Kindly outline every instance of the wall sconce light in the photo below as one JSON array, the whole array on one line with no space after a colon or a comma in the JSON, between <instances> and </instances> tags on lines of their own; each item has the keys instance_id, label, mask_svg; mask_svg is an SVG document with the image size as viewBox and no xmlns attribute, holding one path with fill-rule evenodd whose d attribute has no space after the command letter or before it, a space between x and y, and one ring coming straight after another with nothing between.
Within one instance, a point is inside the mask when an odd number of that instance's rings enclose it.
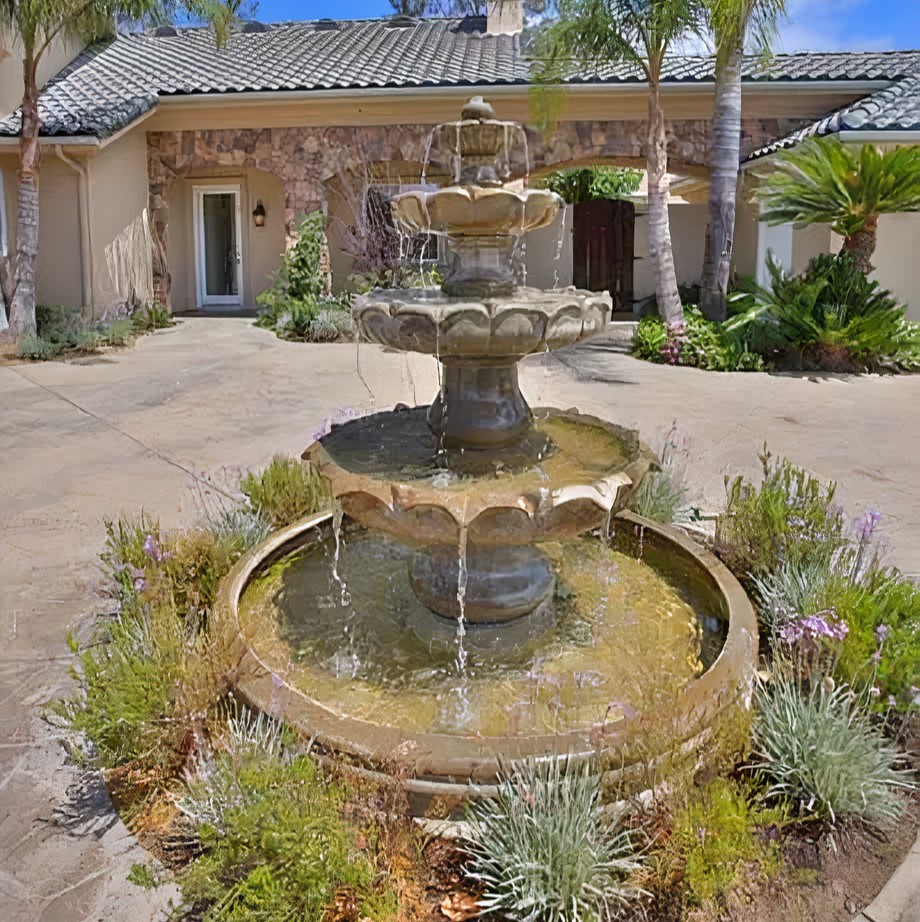
<instances>
[{"instance_id":1,"label":"wall sconce light","mask_svg":"<svg viewBox=\"0 0 920 922\"><path fill-rule=\"evenodd\" d=\"M254 224L257 227L263 227L265 224L266 212L262 200L258 200L255 208L252 213Z\"/></svg>"}]
</instances>

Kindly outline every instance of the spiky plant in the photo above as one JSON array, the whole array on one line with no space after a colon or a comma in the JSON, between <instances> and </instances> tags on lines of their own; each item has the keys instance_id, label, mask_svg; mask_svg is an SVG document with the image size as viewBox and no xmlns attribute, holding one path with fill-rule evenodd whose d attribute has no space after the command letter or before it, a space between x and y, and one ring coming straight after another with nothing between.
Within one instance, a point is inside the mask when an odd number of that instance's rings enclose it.
<instances>
[{"instance_id":1,"label":"spiky plant","mask_svg":"<svg viewBox=\"0 0 920 922\"><path fill-rule=\"evenodd\" d=\"M829 587L838 577L833 561L824 557L787 560L776 570L751 578L759 603L759 617L765 627L774 632L791 620L812 614L819 610Z\"/></svg>"},{"instance_id":2,"label":"spiky plant","mask_svg":"<svg viewBox=\"0 0 920 922\"><path fill-rule=\"evenodd\" d=\"M317 511L329 505L328 484L312 465L279 454L258 474L250 472L241 480L240 489L254 510L266 519L276 529L290 524L299 518Z\"/></svg>"},{"instance_id":3,"label":"spiky plant","mask_svg":"<svg viewBox=\"0 0 920 922\"><path fill-rule=\"evenodd\" d=\"M178 808L199 825L208 825L219 831L224 829L225 816L228 811L248 805L261 794L251 783L254 776L266 779L274 770L288 766L297 755L293 733L263 713L254 714L244 707L239 715L228 720L225 733L219 743L219 749L208 754L186 778L186 792L178 801Z\"/></svg>"},{"instance_id":4,"label":"spiky plant","mask_svg":"<svg viewBox=\"0 0 920 922\"><path fill-rule=\"evenodd\" d=\"M641 863L630 832L614 824L606 824L599 818L600 780L590 764L568 764L560 758L519 763L501 783L497 797L471 806L469 814L470 877L482 884L484 892L479 904L484 913L497 913L514 922L585 922L609 918L643 895L629 879Z\"/></svg>"},{"instance_id":5,"label":"spiky plant","mask_svg":"<svg viewBox=\"0 0 920 922\"><path fill-rule=\"evenodd\" d=\"M909 777L893 768L899 754L890 747L847 686L832 688L824 681L803 688L790 678L780 678L757 692L757 706L754 724L755 771L767 784L770 795L787 800L803 814L835 822L845 818L858 818L872 825L881 826L894 821L901 813L901 803L895 790L912 786Z\"/></svg>"},{"instance_id":6,"label":"spiky plant","mask_svg":"<svg viewBox=\"0 0 920 922\"><path fill-rule=\"evenodd\" d=\"M843 249L852 252L860 271L871 272L871 258L876 247L878 217L882 214L920 210L920 146L911 146L882 151L869 143L857 149L844 145L835 137L810 139L770 160L771 172L762 176L763 184L754 192L761 210L760 219L770 224L803 223L829 223L834 231L844 237Z\"/></svg>"},{"instance_id":7,"label":"spiky plant","mask_svg":"<svg viewBox=\"0 0 920 922\"><path fill-rule=\"evenodd\" d=\"M676 521L682 513L686 512L688 504L689 488L687 484L686 451L677 443L676 426L670 430L664 442L660 455L661 469L648 474L643 480L630 505L631 510L646 518L667 524Z\"/></svg>"}]
</instances>

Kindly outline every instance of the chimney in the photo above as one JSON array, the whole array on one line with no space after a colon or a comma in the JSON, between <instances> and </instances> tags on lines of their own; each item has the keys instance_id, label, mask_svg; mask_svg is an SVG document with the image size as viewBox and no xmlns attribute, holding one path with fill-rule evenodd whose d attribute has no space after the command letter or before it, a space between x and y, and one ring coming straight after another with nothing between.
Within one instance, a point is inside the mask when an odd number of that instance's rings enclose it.
<instances>
[{"instance_id":1,"label":"chimney","mask_svg":"<svg viewBox=\"0 0 920 922\"><path fill-rule=\"evenodd\" d=\"M521 32L523 28L523 0L487 0L487 34L511 34Z\"/></svg>"}]
</instances>

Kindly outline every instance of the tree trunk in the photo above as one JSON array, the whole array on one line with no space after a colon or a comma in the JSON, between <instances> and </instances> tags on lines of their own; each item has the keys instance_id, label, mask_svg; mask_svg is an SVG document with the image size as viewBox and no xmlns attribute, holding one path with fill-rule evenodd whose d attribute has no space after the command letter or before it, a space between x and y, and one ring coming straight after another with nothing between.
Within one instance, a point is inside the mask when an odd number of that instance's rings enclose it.
<instances>
[{"instance_id":1,"label":"tree trunk","mask_svg":"<svg viewBox=\"0 0 920 922\"><path fill-rule=\"evenodd\" d=\"M649 254L652 267L659 313L666 323L683 323L683 310L679 295L670 234L668 206L669 194L669 180L667 174L667 140L658 84L657 80L649 80L649 113L646 157L648 178L648 220Z\"/></svg>"},{"instance_id":2,"label":"tree trunk","mask_svg":"<svg viewBox=\"0 0 920 922\"><path fill-rule=\"evenodd\" d=\"M858 231L844 239L842 250L852 254L856 267L862 272L868 275L874 268L871 263L871 258L875 251L877 242L878 215L870 215L866 220L862 228Z\"/></svg>"},{"instance_id":3,"label":"tree trunk","mask_svg":"<svg viewBox=\"0 0 920 922\"><path fill-rule=\"evenodd\" d=\"M10 334L15 339L36 331L35 292L35 274L38 251L39 202L38 187L41 153L39 142L40 125L35 67L28 56L24 65L24 88L20 145L16 249L12 302L10 306Z\"/></svg>"},{"instance_id":4,"label":"tree trunk","mask_svg":"<svg viewBox=\"0 0 920 922\"><path fill-rule=\"evenodd\" d=\"M9 270L9 259L5 256L0 256L0 338L7 333L9 328L8 315L8 309L12 299L12 281Z\"/></svg>"},{"instance_id":5,"label":"tree trunk","mask_svg":"<svg viewBox=\"0 0 920 922\"><path fill-rule=\"evenodd\" d=\"M740 155L742 95L741 71L742 67L742 50L739 46L716 71L713 119L713 134L710 164L709 215L701 287L701 310L708 319L723 321L726 317L726 299L732 256Z\"/></svg>"}]
</instances>

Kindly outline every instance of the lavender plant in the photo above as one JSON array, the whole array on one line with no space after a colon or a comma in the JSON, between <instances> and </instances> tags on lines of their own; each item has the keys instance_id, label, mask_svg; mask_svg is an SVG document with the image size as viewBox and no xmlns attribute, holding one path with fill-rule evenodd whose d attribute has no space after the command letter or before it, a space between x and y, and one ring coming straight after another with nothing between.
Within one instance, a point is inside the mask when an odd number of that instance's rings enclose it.
<instances>
[{"instance_id":1,"label":"lavender plant","mask_svg":"<svg viewBox=\"0 0 920 922\"><path fill-rule=\"evenodd\" d=\"M678 438L676 421L665 438L659 455L661 464L660 470L650 473L644 478L630 505L631 510L646 518L663 523L675 522L687 510L689 492L686 463L688 452L686 444Z\"/></svg>"},{"instance_id":2,"label":"lavender plant","mask_svg":"<svg viewBox=\"0 0 920 922\"><path fill-rule=\"evenodd\" d=\"M501 783L497 797L470 806L468 843L471 859L468 874L484 886L480 906L484 913L495 913L515 922L581 922L610 918L636 901L643 893L630 879L641 863L631 833L614 823L606 826L599 816L600 780L590 764L572 765L558 759L519 763Z\"/></svg>"},{"instance_id":3,"label":"lavender plant","mask_svg":"<svg viewBox=\"0 0 920 922\"><path fill-rule=\"evenodd\" d=\"M790 802L801 815L837 822L846 818L858 818L872 825L881 826L895 821L903 808L896 789L911 787L908 777L893 766L902 757L886 741L850 689L827 681L810 683L805 689L791 677L778 677L771 685L757 690L754 726L754 770L767 785L770 796Z\"/></svg>"}]
</instances>

